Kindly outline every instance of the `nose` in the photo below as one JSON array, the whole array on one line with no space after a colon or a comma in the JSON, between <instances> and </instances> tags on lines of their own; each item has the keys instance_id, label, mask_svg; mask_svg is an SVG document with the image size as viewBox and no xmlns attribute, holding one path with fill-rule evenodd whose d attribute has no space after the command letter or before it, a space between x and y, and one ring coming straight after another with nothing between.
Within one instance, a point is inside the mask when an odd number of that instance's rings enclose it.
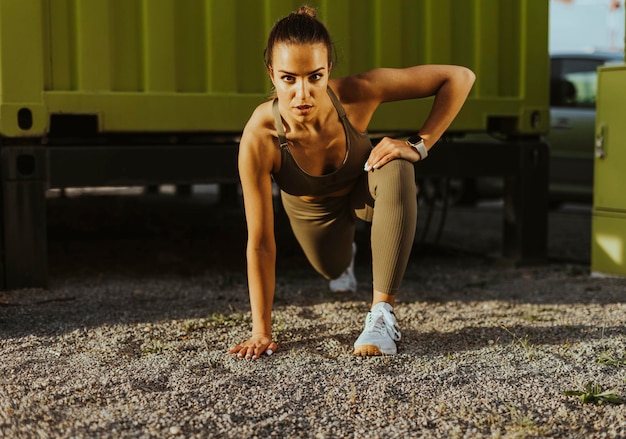
<instances>
[{"instance_id":1,"label":"nose","mask_svg":"<svg viewBox=\"0 0 626 439\"><path fill-rule=\"evenodd\" d=\"M309 97L310 93L309 86L308 82L305 80L301 80L298 85L297 90L297 97L303 99Z\"/></svg>"}]
</instances>

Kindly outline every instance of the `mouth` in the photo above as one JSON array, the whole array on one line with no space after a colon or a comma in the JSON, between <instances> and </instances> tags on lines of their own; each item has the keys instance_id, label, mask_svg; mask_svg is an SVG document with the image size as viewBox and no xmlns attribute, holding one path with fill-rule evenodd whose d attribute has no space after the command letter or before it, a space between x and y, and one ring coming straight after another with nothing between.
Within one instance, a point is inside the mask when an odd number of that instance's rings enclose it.
<instances>
[{"instance_id":1,"label":"mouth","mask_svg":"<svg viewBox=\"0 0 626 439\"><path fill-rule=\"evenodd\" d=\"M310 105L299 105L295 107L295 108L300 111L308 111L313 107Z\"/></svg>"}]
</instances>

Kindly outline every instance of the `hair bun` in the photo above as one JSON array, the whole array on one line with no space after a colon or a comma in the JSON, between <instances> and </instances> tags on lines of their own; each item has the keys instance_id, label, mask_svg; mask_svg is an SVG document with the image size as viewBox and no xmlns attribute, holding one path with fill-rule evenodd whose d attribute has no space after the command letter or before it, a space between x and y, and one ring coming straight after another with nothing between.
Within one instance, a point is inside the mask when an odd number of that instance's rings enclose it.
<instances>
[{"instance_id":1,"label":"hair bun","mask_svg":"<svg viewBox=\"0 0 626 439\"><path fill-rule=\"evenodd\" d=\"M296 12L296 14L303 15L307 15L313 18L317 18L317 13L315 9L307 5L302 5L304 6L300 6Z\"/></svg>"}]
</instances>

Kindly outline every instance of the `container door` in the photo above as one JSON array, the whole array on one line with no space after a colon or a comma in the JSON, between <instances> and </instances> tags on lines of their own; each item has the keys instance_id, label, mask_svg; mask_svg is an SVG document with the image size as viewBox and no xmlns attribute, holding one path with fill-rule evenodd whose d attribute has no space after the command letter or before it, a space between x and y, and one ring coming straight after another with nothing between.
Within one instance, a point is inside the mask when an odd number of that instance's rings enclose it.
<instances>
[{"instance_id":1,"label":"container door","mask_svg":"<svg viewBox=\"0 0 626 439\"><path fill-rule=\"evenodd\" d=\"M626 125L623 118L626 107L626 67L606 67L599 69L596 132L594 183L594 206L592 220L592 234L591 269L594 274L617 276L626 276Z\"/></svg>"},{"instance_id":2,"label":"container door","mask_svg":"<svg viewBox=\"0 0 626 439\"><path fill-rule=\"evenodd\" d=\"M626 126L624 122L624 115L626 108L626 67L605 67L599 69L598 98L596 125L596 134L594 180L594 209L626 212Z\"/></svg>"}]
</instances>

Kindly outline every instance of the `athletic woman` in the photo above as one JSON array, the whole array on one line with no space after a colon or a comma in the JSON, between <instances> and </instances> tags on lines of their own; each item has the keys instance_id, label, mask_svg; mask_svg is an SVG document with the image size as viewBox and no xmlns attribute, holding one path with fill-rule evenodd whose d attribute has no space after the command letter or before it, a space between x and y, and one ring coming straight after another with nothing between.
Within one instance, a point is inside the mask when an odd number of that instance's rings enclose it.
<instances>
[{"instance_id":1,"label":"athletic woman","mask_svg":"<svg viewBox=\"0 0 626 439\"><path fill-rule=\"evenodd\" d=\"M354 355L396 354L400 334L393 311L396 294L403 278L413 244L417 218L417 196L413 163L426 159L429 151L449 126L461 108L475 80L473 72L465 67L448 65L423 65L400 69L380 68L349 76L331 79L333 48L329 33L312 8L304 6L276 23L270 33L265 53L267 70L275 89L275 98L258 106L245 126L240 144L238 163L243 194L248 234L246 254L252 319L251 337L229 350L238 358L257 359L278 349L272 337L271 315L275 286L276 247L275 243L272 189L273 181L278 185L283 205L295 236L313 267L330 282L333 291L357 290L353 268L355 248L354 239L356 217L371 223L373 282L372 308L365 318L365 328L354 344ZM420 126L416 119L416 134L406 140L385 137L373 148L366 129L379 105L386 102L428 97L435 97L428 116Z\"/></svg>"}]
</instances>

